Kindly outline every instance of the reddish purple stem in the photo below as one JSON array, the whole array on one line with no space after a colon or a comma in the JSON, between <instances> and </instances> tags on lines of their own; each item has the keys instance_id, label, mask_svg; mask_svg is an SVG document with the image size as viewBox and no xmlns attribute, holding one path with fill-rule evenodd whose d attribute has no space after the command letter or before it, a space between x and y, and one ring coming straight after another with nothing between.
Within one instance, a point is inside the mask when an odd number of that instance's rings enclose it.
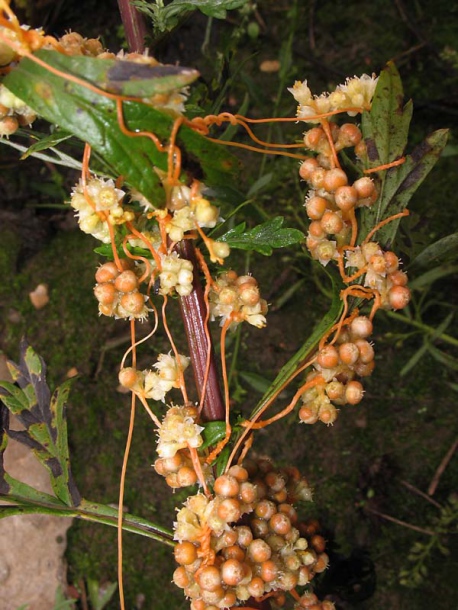
<instances>
[{"instance_id":1,"label":"reddish purple stem","mask_svg":"<svg viewBox=\"0 0 458 610\"><path fill-rule=\"evenodd\" d=\"M131 52L143 53L145 49L145 45L144 41L147 31L143 15L139 12L137 8L131 5L130 0L118 0L118 5L125 32L129 50Z\"/></svg>"}]
</instances>

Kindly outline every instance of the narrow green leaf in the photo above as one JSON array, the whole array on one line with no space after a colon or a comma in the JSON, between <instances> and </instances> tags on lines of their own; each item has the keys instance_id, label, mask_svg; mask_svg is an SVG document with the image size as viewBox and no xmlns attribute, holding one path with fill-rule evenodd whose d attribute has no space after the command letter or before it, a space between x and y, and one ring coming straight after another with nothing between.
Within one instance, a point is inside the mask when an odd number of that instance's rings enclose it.
<instances>
[{"instance_id":1,"label":"narrow green leaf","mask_svg":"<svg viewBox=\"0 0 458 610\"><path fill-rule=\"evenodd\" d=\"M370 168L389 163L402 156L407 143L410 122L413 108L410 101L404 107L402 82L399 74L393 62L389 62L379 77L373 99L370 113L363 113L362 120L363 131L366 141Z\"/></svg>"},{"instance_id":2,"label":"narrow green leaf","mask_svg":"<svg viewBox=\"0 0 458 610\"><path fill-rule=\"evenodd\" d=\"M256 391L263 394L267 392L272 382L264 377L258 374L252 372L244 371L239 371L238 376L247 383Z\"/></svg>"},{"instance_id":3,"label":"narrow green leaf","mask_svg":"<svg viewBox=\"0 0 458 610\"><path fill-rule=\"evenodd\" d=\"M220 237L219 236L218 241L223 241L229 244L231 248L254 251L267 256L271 255L274 248L280 248L301 242L304 238L304 234L300 231L296 229L283 228L284 217L276 217L245 232L246 223L241 223Z\"/></svg>"},{"instance_id":4,"label":"narrow green leaf","mask_svg":"<svg viewBox=\"0 0 458 610\"><path fill-rule=\"evenodd\" d=\"M22 503L35 504L47 504L53 507L60 508L66 505L55 497L47 493L38 491L29 485L18 480L5 473L4 476L4 487L0 486L0 494L14 503L19 496Z\"/></svg>"},{"instance_id":5,"label":"narrow green leaf","mask_svg":"<svg viewBox=\"0 0 458 610\"><path fill-rule=\"evenodd\" d=\"M226 431L226 425L224 421L214 421L203 424L204 429L202 435L204 442L199 449L205 449L215 445L225 437Z\"/></svg>"},{"instance_id":6,"label":"narrow green leaf","mask_svg":"<svg viewBox=\"0 0 458 610\"><path fill-rule=\"evenodd\" d=\"M429 346L426 340L421 347L410 357L408 361L401 370L399 374L401 378L411 371L421 359L427 352Z\"/></svg>"},{"instance_id":7,"label":"narrow green leaf","mask_svg":"<svg viewBox=\"0 0 458 610\"><path fill-rule=\"evenodd\" d=\"M92 610L103 610L113 596L117 589L118 585L117 583L105 583L101 588L99 581L88 577L87 582L88 595L91 603Z\"/></svg>"},{"instance_id":8,"label":"narrow green leaf","mask_svg":"<svg viewBox=\"0 0 458 610\"><path fill-rule=\"evenodd\" d=\"M428 345L428 350L433 357L440 363L453 370L458 371L458 360L449 354L447 354L441 350L432 345Z\"/></svg>"},{"instance_id":9,"label":"narrow green leaf","mask_svg":"<svg viewBox=\"0 0 458 610\"><path fill-rule=\"evenodd\" d=\"M358 238L359 243L363 240L371 229L383 220L401 212L406 209L412 196L431 170L439 158L448 136L448 130L438 130L429 136L409 154L401 165L389 169L383 173L382 182L382 187L379 198L374 206L362 210L361 221L361 228ZM394 239L399 223L399 219L383 226L375 235L375 239L384 246L390 246Z\"/></svg>"},{"instance_id":10,"label":"narrow green leaf","mask_svg":"<svg viewBox=\"0 0 458 610\"><path fill-rule=\"evenodd\" d=\"M322 337L326 334L339 318L343 309L343 305L340 296L342 285L340 277L331 269L324 268L324 272L328 275L332 283L332 289L333 299L328 311L317 325L310 336L293 356L282 368L268 390L257 404L250 416L250 420L258 414L265 406L269 402L279 393L284 386L293 376L296 371L306 360L313 353Z\"/></svg>"},{"instance_id":11,"label":"narrow green leaf","mask_svg":"<svg viewBox=\"0 0 458 610\"><path fill-rule=\"evenodd\" d=\"M72 137L70 134L59 129L55 129L51 134L41 137L38 141L31 145L21 157L21 160L24 160L28 157L42 151L47 149L52 148L65 141Z\"/></svg>"},{"instance_id":12,"label":"narrow green leaf","mask_svg":"<svg viewBox=\"0 0 458 610\"><path fill-rule=\"evenodd\" d=\"M426 266L433 262L436 263L451 255L455 258L458 254L458 231L442 238L425 248L412 262L408 268Z\"/></svg>"},{"instance_id":13,"label":"narrow green leaf","mask_svg":"<svg viewBox=\"0 0 458 610\"><path fill-rule=\"evenodd\" d=\"M411 290L415 289L419 289L427 287L437 280L449 275L453 275L458 273L458 265L441 265L417 277L409 283L409 287Z\"/></svg>"}]
</instances>

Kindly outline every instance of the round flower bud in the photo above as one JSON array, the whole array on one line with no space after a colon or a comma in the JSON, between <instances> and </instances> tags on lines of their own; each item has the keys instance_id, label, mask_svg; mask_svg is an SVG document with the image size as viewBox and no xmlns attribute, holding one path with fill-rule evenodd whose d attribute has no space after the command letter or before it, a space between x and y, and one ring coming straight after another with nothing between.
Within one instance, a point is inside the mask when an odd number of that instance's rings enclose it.
<instances>
[{"instance_id":1,"label":"round flower bud","mask_svg":"<svg viewBox=\"0 0 458 610\"><path fill-rule=\"evenodd\" d=\"M338 168L334 168L326 172L323 181L323 187L329 192L334 192L340 187L348 185L348 179L346 173L342 169Z\"/></svg>"},{"instance_id":2,"label":"round flower bud","mask_svg":"<svg viewBox=\"0 0 458 610\"><path fill-rule=\"evenodd\" d=\"M320 220L324 213L328 207L328 202L324 197L314 196L307 199L305 203L306 210L308 217L312 220Z\"/></svg>"},{"instance_id":3,"label":"round flower bud","mask_svg":"<svg viewBox=\"0 0 458 610\"><path fill-rule=\"evenodd\" d=\"M348 404L354 405L358 404L362 400L364 393L364 389L361 383L357 381L350 381L347 385L345 391L345 397ZM314 549L318 551L320 549Z\"/></svg>"},{"instance_id":4,"label":"round flower bud","mask_svg":"<svg viewBox=\"0 0 458 610\"><path fill-rule=\"evenodd\" d=\"M364 316L356 316L352 321L350 325L350 330L351 334L354 339L359 338L365 339L371 335L373 331L373 323L368 317Z\"/></svg>"},{"instance_id":5,"label":"round flower bud","mask_svg":"<svg viewBox=\"0 0 458 610\"><path fill-rule=\"evenodd\" d=\"M145 306L145 302L144 297L141 293L137 292L131 292L123 295L120 302L125 311L129 314L134 315L138 315L144 310Z\"/></svg>"},{"instance_id":6,"label":"round flower bud","mask_svg":"<svg viewBox=\"0 0 458 610\"><path fill-rule=\"evenodd\" d=\"M392 308L396 310L406 307L410 300L410 290L405 286L399 285L395 285L389 290L388 297L389 303Z\"/></svg>"},{"instance_id":7,"label":"round flower bud","mask_svg":"<svg viewBox=\"0 0 458 610\"><path fill-rule=\"evenodd\" d=\"M103 283L113 281L120 273L115 263L113 262L109 262L100 266L97 270L95 276L97 283Z\"/></svg>"},{"instance_id":8,"label":"round flower bud","mask_svg":"<svg viewBox=\"0 0 458 610\"><path fill-rule=\"evenodd\" d=\"M101 304L106 305L111 305L114 301L117 295L116 289L113 284L109 283L103 283L101 284L97 284L94 288L94 294L96 298Z\"/></svg>"},{"instance_id":9,"label":"round flower bud","mask_svg":"<svg viewBox=\"0 0 458 610\"><path fill-rule=\"evenodd\" d=\"M127 270L119 274L114 283L115 288L119 291L123 293L128 293L133 291L138 288L138 279L135 273L131 270Z\"/></svg>"},{"instance_id":10,"label":"round flower bud","mask_svg":"<svg viewBox=\"0 0 458 610\"><path fill-rule=\"evenodd\" d=\"M336 348L332 345L325 345L319 352L317 358L317 362L322 368L329 369L337 367L339 363L339 354Z\"/></svg>"},{"instance_id":11,"label":"round flower bud","mask_svg":"<svg viewBox=\"0 0 458 610\"><path fill-rule=\"evenodd\" d=\"M305 180L309 181L313 172L317 169L319 165L317 161L314 157L307 157L302 163L299 170L300 177Z\"/></svg>"}]
</instances>

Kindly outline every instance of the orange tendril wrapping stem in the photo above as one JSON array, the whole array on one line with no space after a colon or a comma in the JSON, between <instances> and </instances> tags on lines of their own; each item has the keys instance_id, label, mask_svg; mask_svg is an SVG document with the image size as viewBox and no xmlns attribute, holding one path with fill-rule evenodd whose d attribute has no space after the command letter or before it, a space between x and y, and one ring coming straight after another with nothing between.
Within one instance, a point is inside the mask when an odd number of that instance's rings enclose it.
<instances>
[{"instance_id":1,"label":"orange tendril wrapping stem","mask_svg":"<svg viewBox=\"0 0 458 610\"><path fill-rule=\"evenodd\" d=\"M189 348L198 393L200 398L204 395L201 415L204 421L214 421L225 420L225 411L220 388L218 373L213 347L209 342L210 338L207 327L208 313L204 298L204 294L198 274L199 268L196 257L194 245L190 240L183 240L174 246L180 257L191 261L193 265L193 290L189 296L180 297L181 311Z\"/></svg>"}]
</instances>

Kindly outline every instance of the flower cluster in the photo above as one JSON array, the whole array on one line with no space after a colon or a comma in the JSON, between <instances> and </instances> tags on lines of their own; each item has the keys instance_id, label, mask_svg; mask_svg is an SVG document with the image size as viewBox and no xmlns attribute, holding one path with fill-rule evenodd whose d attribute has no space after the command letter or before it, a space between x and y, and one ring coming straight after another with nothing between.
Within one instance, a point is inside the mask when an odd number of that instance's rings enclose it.
<instances>
[{"instance_id":1,"label":"flower cluster","mask_svg":"<svg viewBox=\"0 0 458 610\"><path fill-rule=\"evenodd\" d=\"M374 358L374 348L368 340L373 331L373 324L367 316L356 316L351 321L339 334L334 345L330 343L325 345L318 351L317 358L313 365L314 369L307 377L307 381L320 380L317 384L305 391L301 398L303 405L299 411L299 418L302 423L313 424L318 421L331 425L337 419L337 412L336 405L341 406L346 404L355 405L362 400L364 392L362 384L355 378L369 376L373 371L375 365Z\"/></svg>"},{"instance_id":2,"label":"flower cluster","mask_svg":"<svg viewBox=\"0 0 458 610\"><path fill-rule=\"evenodd\" d=\"M0 84L0 137L12 135L20 126L30 125L36 119L36 113L26 104L2 84Z\"/></svg>"},{"instance_id":3,"label":"flower cluster","mask_svg":"<svg viewBox=\"0 0 458 610\"><path fill-rule=\"evenodd\" d=\"M278 603L282 602L285 592L308 584L316 573L324 571L328 564L324 538L317 533L320 525L315 522L301 523L293 504L300 500L310 500L311 492L307 482L295 468L275 468L269 460L249 461L240 466L234 466L215 480L213 497L200 494L190 496L178 512L175 527L175 537L179 542L175 548L175 557L179 565L174 574L174 581L191 600L191 610L207 610L211 608L227 608L246 601L251 597L259 599L268 594ZM322 605L317 601L316 608L332 610L333 604Z\"/></svg>"},{"instance_id":4,"label":"flower cluster","mask_svg":"<svg viewBox=\"0 0 458 610\"><path fill-rule=\"evenodd\" d=\"M193 291L193 267L192 262L186 259L180 258L175 251L168 255L161 255L161 270L159 274L160 286L160 292L165 295L175 292L181 296L187 296Z\"/></svg>"},{"instance_id":5,"label":"flower cluster","mask_svg":"<svg viewBox=\"0 0 458 610\"><path fill-rule=\"evenodd\" d=\"M399 269L399 260L396 254L391 251L383 251L377 242L369 242L346 252L346 267L352 270L365 271L364 280L364 286L371 288L377 291L380 296L381 306L386 309L402 309L410 302L410 291L407 285L408 280L407 274Z\"/></svg>"},{"instance_id":6,"label":"flower cluster","mask_svg":"<svg viewBox=\"0 0 458 610\"><path fill-rule=\"evenodd\" d=\"M260 297L259 288L257 282L254 277L248 275L238 276L236 272L231 270L220 275L212 286L209 294L211 319L221 317L221 326L229 319L232 320L232 325L235 326L242 321L246 321L250 324L260 328L266 325L267 302Z\"/></svg>"},{"instance_id":7,"label":"flower cluster","mask_svg":"<svg viewBox=\"0 0 458 610\"><path fill-rule=\"evenodd\" d=\"M125 210L121 203L125 192L117 188L113 180L109 179L91 178L84 187L82 180L73 188L70 202L71 206L77 211L78 221L81 230L93 236L104 243L110 243L110 233L108 224L117 225L133 220L135 216L131 210Z\"/></svg>"},{"instance_id":8,"label":"flower cluster","mask_svg":"<svg viewBox=\"0 0 458 610\"><path fill-rule=\"evenodd\" d=\"M131 261L127 259L122 259L121 262L122 269L119 269L114 262L109 262L102 265L98 268L95 277L97 283L94 289L94 294L99 303L99 313L108 316L112 316L116 318L138 319L143 320L148 316L148 310L146 306L147 297L140 292L138 278Z\"/></svg>"},{"instance_id":9,"label":"flower cluster","mask_svg":"<svg viewBox=\"0 0 458 610\"><path fill-rule=\"evenodd\" d=\"M349 115L353 116L362 111L370 109L377 82L375 75L370 76L364 73L361 77L348 78L344 84L338 85L334 91L330 93L324 93L319 96L313 96L310 89L307 84L307 80L303 81L296 81L293 87L288 89L292 94L298 103L297 115L298 119L308 122L319 122L319 119L313 118L320 114L331 113L337 111L347 111Z\"/></svg>"},{"instance_id":10,"label":"flower cluster","mask_svg":"<svg viewBox=\"0 0 458 610\"><path fill-rule=\"evenodd\" d=\"M188 367L190 359L182 355L178 355L178 359L168 354L160 354L157 361L152 367L157 370L146 370L140 371L132 367L128 367L121 369L119 376L119 380L122 386L127 388L139 394L145 398L164 402L166 394L173 388L180 388L180 374Z\"/></svg>"},{"instance_id":11,"label":"flower cluster","mask_svg":"<svg viewBox=\"0 0 458 610\"><path fill-rule=\"evenodd\" d=\"M201 434L203 428L195 423L197 416L197 410L195 407L177 406L173 406L168 409L158 433L158 440L157 449L158 455L162 458L172 458L179 450L187 448L197 448L201 446L203 442Z\"/></svg>"},{"instance_id":12,"label":"flower cluster","mask_svg":"<svg viewBox=\"0 0 458 610\"><path fill-rule=\"evenodd\" d=\"M166 230L171 240L177 242L181 240L186 232L195 229L197 226L207 228L214 228L219 219L219 212L218 208L211 204L209 200L202 196L201 191L204 186L200 184L198 190L184 185L177 186L172 189L171 199L168 207L171 212L171 216L166 225Z\"/></svg>"},{"instance_id":13,"label":"flower cluster","mask_svg":"<svg viewBox=\"0 0 458 610\"><path fill-rule=\"evenodd\" d=\"M342 169L330 166L331 151L329 141L321 127L315 127L305 133L304 142L307 148L318 153L317 157L308 157L302 163L299 170L300 176L309 183L311 188L305 200L306 213L311 221L306 244L313 258L326 266L331 260L340 258L339 249L350 242L352 223L355 208L374 205L377 197L375 186L371 178L362 176L350 184L347 175ZM340 127L331 123L330 128L334 145L337 151L349 147L356 148L361 145L361 132L357 126L347 123Z\"/></svg>"}]
</instances>

